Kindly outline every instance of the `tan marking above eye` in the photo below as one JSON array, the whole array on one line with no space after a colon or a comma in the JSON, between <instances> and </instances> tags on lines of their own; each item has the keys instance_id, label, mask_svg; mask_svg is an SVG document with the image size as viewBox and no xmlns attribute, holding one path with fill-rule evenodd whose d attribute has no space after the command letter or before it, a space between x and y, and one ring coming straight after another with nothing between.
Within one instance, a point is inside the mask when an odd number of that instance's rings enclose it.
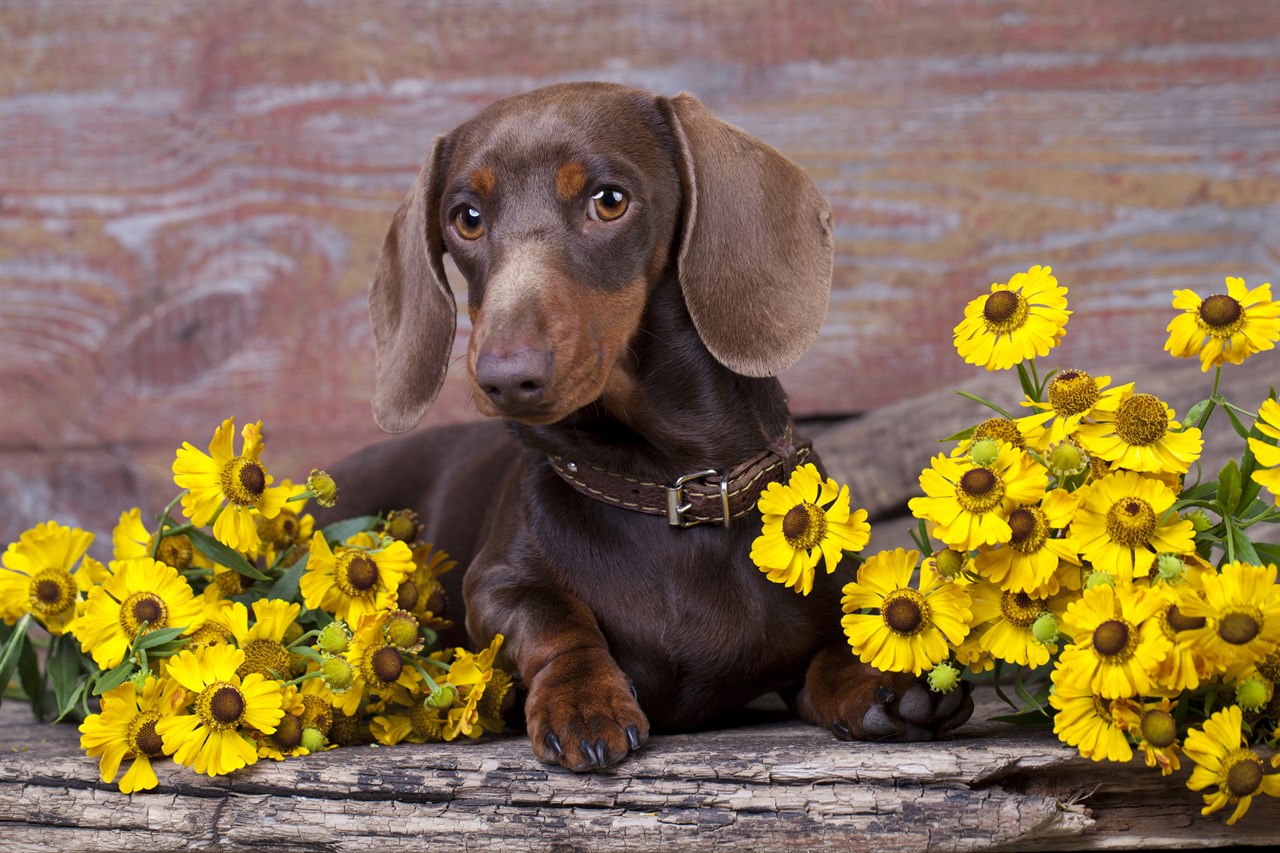
<instances>
[{"instance_id":1,"label":"tan marking above eye","mask_svg":"<svg viewBox=\"0 0 1280 853\"><path fill-rule=\"evenodd\" d=\"M563 201L569 201L578 197L586 186L587 174L585 166L577 162L567 162L560 166L556 174L555 182L557 194Z\"/></svg>"},{"instance_id":2,"label":"tan marking above eye","mask_svg":"<svg viewBox=\"0 0 1280 853\"><path fill-rule=\"evenodd\" d=\"M629 206L629 197L618 188L607 187L599 190L591 196L592 204L589 212L592 218L604 222L616 220L626 212Z\"/></svg>"},{"instance_id":3,"label":"tan marking above eye","mask_svg":"<svg viewBox=\"0 0 1280 853\"><path fill-rule=\"evenodd\" d=\"M456 232L464 239L470 241L478 239L485 233L483 221L480 213L474 206L464 205L454 215L453 222Z\"/></svg>"},{"instance_id":4,"label":"tan marking above eye","mask_svg":"<svg viewBox=\"0 0 1280 853\"><path fill-rule=\"evenodd\" d=\"M479 167L472 171L468 176L469 183L473 191L484 198L490 197L496 185L496 177L492 169L485 167Z\"/></svg>"}]
</instances>

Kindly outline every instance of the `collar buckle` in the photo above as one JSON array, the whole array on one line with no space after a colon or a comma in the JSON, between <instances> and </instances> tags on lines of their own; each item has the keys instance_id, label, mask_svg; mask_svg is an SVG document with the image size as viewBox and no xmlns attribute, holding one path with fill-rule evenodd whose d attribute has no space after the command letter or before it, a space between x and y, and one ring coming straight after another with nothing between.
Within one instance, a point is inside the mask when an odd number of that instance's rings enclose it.
<instances>
[{"instance_id":1,"label":"collar buckle","mask_svg":"<svg viewBox=\"0 0 1280 853\"><path fill-rule=\"evenodd\" d=\"M686 520L683 515L692 508L692 502L684 500L683 486L688 482L714 476L719 477L719 490L723 513L723 527L728 528L731 520L728 492L728 479L720 474L716 469L707 469L701 471L681 476L671 485L664 486L667 502L667 519L670 526L684 528L690 527L700 523L695 520Z\"/></svg>"}]
</instances>

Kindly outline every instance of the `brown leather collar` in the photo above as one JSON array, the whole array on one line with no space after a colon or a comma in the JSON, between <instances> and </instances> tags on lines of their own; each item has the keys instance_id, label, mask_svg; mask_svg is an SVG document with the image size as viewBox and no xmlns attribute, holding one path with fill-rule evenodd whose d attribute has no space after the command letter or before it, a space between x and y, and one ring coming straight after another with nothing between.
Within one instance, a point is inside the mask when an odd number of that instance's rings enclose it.
<instances>
[{"instance_id":1,"label":"brown leather collar","mask_svg":"<svg viewBox=\"0 0 1280 853\"><path fill-rule=\"evenodd\" d=\"M765 452L724 472L711 469L689 472L668 483L657 482L612 472L605 469L552 454L547 457L552 467L563 480L582 494L613 506L653 515L666 516L670 526L688 527L700 524L720 524L728 528L731 519L742 517L753 511L767 483L787 480L796 467L807 460L813 448L808 440L797 440L789 428L784 435L777 438Z\"/></svg>"}]
</instances>

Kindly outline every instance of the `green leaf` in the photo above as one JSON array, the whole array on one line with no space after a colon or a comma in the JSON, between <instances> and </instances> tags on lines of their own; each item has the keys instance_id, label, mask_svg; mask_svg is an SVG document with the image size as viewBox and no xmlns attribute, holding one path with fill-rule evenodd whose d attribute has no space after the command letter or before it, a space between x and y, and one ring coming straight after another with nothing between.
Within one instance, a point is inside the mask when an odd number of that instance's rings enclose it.
<instances>
[{"instance_id":1,"label":"green leaf","mask_svg":"<svg viewBox=\"0 0 1280 853\"><path fill-rule=\"evenodd\" d=\"M299 601L300 589L300 579L308 563L309 553L301 557L278 578L267 593L267 598L283 600L289 602Z\"/></svg>"},{"instance_id":2,"label":"green leaf","mask_svg":"<svg viewBox=\"0 0 1280 853\"><path fill-rule=\"evenodd\" d=\"M322 533L326 541L331 544L343 542L355 534L373 529L381 520L376 516L360 516L333 523L323 528Z\"/></svg>"},{"instance_id":3,"label":"green leaf","mask_svg":"<svg viewBox=\"0 0 1280 853\"><path fill-rule=\"evenodd\" d=\"M971 438L977 426L973 426L945 438L937 440L941 443L960 441Z\"/></svg>"},{"instance_id":4,"label":"green leaf","mask_svg":"<svg viewBox=\"0 0 1280 853\"><path fill-rule=\"evenodd\" d=\"M1221 469L1218 476L1217 500L1223 517L1234 515L1239 504L1241 496L1241 481L1240 472L1235 460L1231 459Z\"/></svg>"},{"instance_id":5,"label":"green leaf","mask_svg":"<svg viewBox=\"0 0 1280 853\"><path fill-rule=\"evenodd\" d=\"M135 653L145 650L151 650L171 642L178 637L186 630L185 626L153 630L147 632L135 640L132 648Z\"/></svg>"},{"instance_id":6,"label":"green leaf","mask_svg":"<svg viewBox=\"0 0 1280 853\"><path fill-rule=\"evenodd\" d=\"M121 685L133 675L136 669L135 661L131 658L127 658L102 676L94 687L93 694L99 696Z\"/></svg>"},{"instance_id":7,"label":"green leaf","mask_svg":"<svg viewBox=\"0 0 1280 853\"><path fill-rule=\"evenodd\" d=\"M1039 398L1036 387L1026 369L1024 362L1020 362L1016 365L1021 388L1028 399L1039 402Z\"/></svg>"},{"instance_id":8,"label":"green leaf","mask_svg":"<svg viewBox=\"0 0 1280 853\"><path fill-rule=\"evenodd\" d=\"M187 534L196 550L216 563L243 575L259 581L266 581L271 579L247 561L242 554L230 548L213 537L198 529L192 528Z\"/></svg>"},{"instance_id":9,"label":"green leaf","mask_svg":"<svg viewBox=\"0 0 1280 853\"><path fill-rule=\"evenodd\" d=\"M1253 543L1245 533L1233 524L1228 526L1228 535L1232 537L1236 560L1242 562L1254 565L1260 564L1259 556Z\"/></svg>"},{"instance_id":10,"label":"green leaf","mask_svg":"<svg viewBox=\"0 0 1280 853\"><path fill-rule=\"evenodd\" d=\"M3 702L3 692L7 687L12 676L17 667L23 649L27 646L26 637L33 619L31 613L27 613L18 619L5 641L3 647L0 651L0 702Z\"/></svg>"},{"instance_id":11,"label":"green leaf","mask_svg":"<svg viewBox=\"0 0 1280 853\"><path fill-rule=\"evenodd\" d=\"M33 637L29 637L20 653L18 665L18 675L34 716L41 721L45 719L47 711L46 677L36 653L36 644Z\"/></svg>"},{"instance_id":12,"label":"green leaf","mask_svg":"<svg viewBox=\"0 0 1280 853\"><path fill-rule=\"evenodd\" d=\"M1253 542L1255 553L1258 557L1261 564L1280 564L1280 544Z\"/></svg>"},{"instance_id":13,"label":"green leaf","mask_svg":"<svg viewBox=\"0 0 1280 853\"><path fill-rule=\"evenodd\" d=\"M1187 412L1181 422L1186 426L1202 427L1202 420L1206 418L1208 413L1214 405L1214 400L1210 398L1201 401L1193 405Z\"/></svg>"},{"instance_id":14,"label":"green leaf","mask_svg":"<svg viewBox=\"0 0 1280 853\"><path fill-rule=\"evenodd\" d=\"M82 657L78 642L72 636L64 635L54 639L46 665L46 672L52 682L59 721L75 704L79 698L79 691L83 689L80 679Z\"/></svg>"},{"instance_id":15,"label":"green leaf","mask_svg":"<svg viewBox=\"0 0 1280 853\"><path fill-rule=\"evenodd\" d=\"M1249 435L1249 429L1245 427L1231 406L1223 406L1237 434L1243 439L1247 439Z\"/></svg>"}]
</instances>

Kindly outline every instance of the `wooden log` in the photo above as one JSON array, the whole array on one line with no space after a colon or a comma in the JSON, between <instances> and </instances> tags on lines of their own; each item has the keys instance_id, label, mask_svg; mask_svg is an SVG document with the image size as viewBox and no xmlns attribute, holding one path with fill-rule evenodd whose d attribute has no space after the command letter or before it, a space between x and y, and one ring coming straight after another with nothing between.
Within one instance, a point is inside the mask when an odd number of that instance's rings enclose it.
<instances>
[{"instance_id":1,"label":"wooden log","mask_svg":"<svg viewBox=\"0 0 1280 853\"><path fill-rule=\"evenodd\" d=\"M999 707L983 694L978 718L943 743L903 745L849 744L793 720L774 720L695 734L654 737L637 755L603 772L580 775L536 762L523 736L513 734L476 743L353 747L281 762L266 760L230 776L210 779L169 763L158 764L159 788L127 797L99 779L96 761L81 754L75 728L31 723L25 707L10 702L0 710L0 836L5 850L59 853L137 849L194 851L236 849L357 852L445 847L478 851L607 850L702 851L755 849L976 851L1210 847L1275 843L1280 822L1280 800L1258 797L1247 816L1232 829L1223 828L1226 813L1200 817L1200 797L1185 788L1188 767L1166 779L1136 760L1125 765L1088 762L1043 729L1022 729L986 720Z\"/></svg>"}]
</instances>

